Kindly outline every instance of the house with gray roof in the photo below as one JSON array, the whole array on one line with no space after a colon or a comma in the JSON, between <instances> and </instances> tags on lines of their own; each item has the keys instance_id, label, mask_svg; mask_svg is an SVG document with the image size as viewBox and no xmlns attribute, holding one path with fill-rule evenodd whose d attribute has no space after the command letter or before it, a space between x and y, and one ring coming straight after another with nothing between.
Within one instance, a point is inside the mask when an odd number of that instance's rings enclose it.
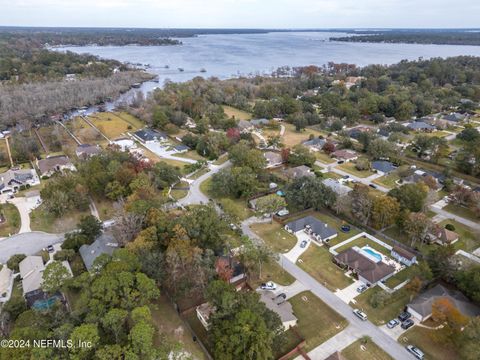
<instances>
[{"instance_id":1,"label":"house with gray roof","mask_svg":"<svg viewBox=\"0 0 480 360\"><path fill-rule=\"evenodd\" d=\"M92 244L88 245L85 244L80 247L79 252L86 267L88 271L91 271L93 265L96 258L103 254L112 255L114 250L118 248L118 243L110 233L104 233L98 237Z\"/></svg>"},{"instance_id":2,"label":"house with gray roof","mask_svg":"<svg viewBox=\"0 0 480 360\"><path fill-rule=\"evenodd\" d=\"M269 151L264 153L264 156L267 161L266 169L267 168L277 167L280 166L284 162L282 157L280 153Z\"/></svg>"},{"instance_id":3,"label":"house with gray roof","mask_svg":"<svg viewBox=\"0 0 480 360\"><path fill-rule=\"evenodd\" d=\"M138 140L143 143L151 143L163 141L167 140L168 138L166 134L149 128L144 128L133 133L133 136Z\"/></svg>"},{"instance_id":4,"label":"house with gray roof","mask_svg":"<svg viewBox=\"0 0 480 360\"><path fill-rule=\"evenodd\" d=\"M338 235L337 231L325 223L313 216L310 215L305 217L292 221L288 223L284 226L285 230L293 234L303 231L311 237L318 242L327 242L334 238Z\"/></svg>"},{"instance_id":5,"label":"house with gray roof","mask_svg":"<svg viewBox=\"0 0 480 360\"><path fill-rule=\"evenodd\" d=\"M19 190L23 186L32 186L40 184L40 181L36 172L34 169L10 169L5 172L0 174L0 193L13 193Z\"/></svg>"},{"instance_id":6,"label":"house with gray roof","mask_svg":"<svg viewBox=\"0 0 480 360\"><path fill-rule=\"evenodd\" d=\"M439 299L447 299L464 315L470 317L480 316L480 307L474 304L459 291L450 289L440 284L439 284L425 291L412 300L412 302L407 305L409 311L414 317L423 322L432 316L432 304Z\"/></svg>"},{"instance_id":7,"label":"house with gray roof","mask_svg":"<svg viewBox=\"0 0 480 360\"><path fill-rule=\"evenodd\" d=\"M416 131L431 132L436 130L436 127L422 121L415 121L410 123L406 126L411 130Z\"/></svg>"},{"instance_id":8,"label":"house with gray roof","mask_svg":"<svg viewBox=\"0 0 480 360\"><path fill-rule=\"evenodd\" d=\"M454 112L443 116L442 119L443 120L447 121L447 122L456 124L464 120L465 118L465 116L459 113Z\"/></svg>"},{"instance_id":9,"label":"house with gray roof","mask_svg":"<svg viewBox=\"0 0 480 360\"><path fill-rule=\"evenodd\" d=\"M239 120L237 124L237 128L241 131L239 132L245 133L250 132L254 127L250 122L242 119L243 120Z\"/></svg>"},{"instance_id":10,"label":"house with gray roof","mask_svg":"<svg viewBox=\"0 0 480 360\"><path fill-rule=\"evenodd\" d=\"M22 281L23 295L27 298L29 294L34 292L40 289L43 281L43 272L45 268L42 257L40 256L28 256L19 263L19 270Z\"/></svg>"},{"instance_id":11,"label":"house with gray roof","mask_svg":"<svg viewBox=\"0 0 480 360\"><path fill-rule=\"evenodd\" d=\"M326 139L318 138L318 137L310 140L304 141L302 144L307 147L311 150L316 151L320 151L326 143L327 141Z\"/></svg>"},{"instance_id":12,"label":"house with gray roof","mask_svg":"<svg viewBox=\"0 0 480 360\"><path fill-rule=\"evenodd\" d=\"M102 150L98 145L82 144L78 145L75 152L77 157L80 159L84 160L96 155L100 154Z\"/></svg>"},{"instance_id":13,"label":"house with gray roof","mask_svg":"<svg viewBox=\"0 0 480 360\"><path fill-rule=\"evenodd\" d=\"M270 121L269 120L265 118L260 118L262 119L254 119L250 120L250 124L256 127L260 127L264 126L269 125Z\"/></svg>"},{"instance_id":14,"label":"house with gray roof","mask_svg":"<svg viewBox=\"0 0 480 360\"><path fill-rule=\"evenodd\" d=\"M283 327L285 331L292 327L297 325L298 318L294 314L292 306L289 301L283 301L276 299L276 295L273 291L259 290L260 294L260 299L265 305L268 309L276 313L280 318L282 322Z\"/></svg>"},{"instance_id":15,"label":"house with gray roof","mask_svg":"<svg viewBox=\"0 0 480 360\"><path fill-rule=\"evenodd\" d=\"M339 182L338 180L330 178L327 178L322 181L323 184L328 187L333 191L339 196L343 196L347 194L351 191L353 190L353 189Z\"/></svg>"},{"instance_id":16,"label":"house with gray roof","mask_svg":"<svg viewBox=\"0 0 480 360\"><path fill-rule=\"evenodd\" d=\"M397 167L392 163L388 161L382 160L376 160L378 161L373 161L371 164L372 169L376 170L378 174L384 174L382 175L388 174L397 169Z\"/></svg>"},{"instance_id":17,"label":"house with gray roof","mask_svg":"<svg viewBox=\"0 0 480 360\"><path fill-rule=\"evenodd\" d=\"M294 179L303 177L308 176L314 176L314 173L313 173L311 168L307 166L303 165L302 165L294 167L283 170L283 174L290 179Z\"/></svg>"},{"instance_id":18,"label":"house with gray roof","mask_svg":"<svg viewBox=\"0 0 480 360\"><path fill-rule=\"evenodd\" d=\"M63 172L66 170L72 171L76 171L76 168L70 160L68 156L62 155L56 156L50 156L44 159L39 160L38 159L36 163L40 173L40 176L44 176L51 177L54 173L59 172Z\"/></svg>"}]
</instances>

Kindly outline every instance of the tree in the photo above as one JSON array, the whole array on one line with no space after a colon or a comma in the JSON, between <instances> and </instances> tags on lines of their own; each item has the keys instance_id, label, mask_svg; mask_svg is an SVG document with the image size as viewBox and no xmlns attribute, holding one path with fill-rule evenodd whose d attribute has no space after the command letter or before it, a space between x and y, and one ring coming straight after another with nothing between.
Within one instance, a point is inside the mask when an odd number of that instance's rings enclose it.
<instances>
[{"instance_id":1,"label":"tree","mask_svg":"<svg viewBox=\"0 0 480 360\"><path fill-rule=\"evenodd\" d=\"M393 189L387 194L397 199L400 204L401 209L407 209L413 212L418 212L423 210L428 193L428 187L420 181L420 183L410 184L404 184L399 187Z\"/></svg>"},{"instance_id":2,"label":"tree","mask_svg":"<svg viewBox=\"0 0 480 360\"><path fill-rule=\"evenodd\" d=\"M325 153L329 155L335 151L335 144L333 142L329 141L328 141L323 145L322 149Z\"/></svg>"},{"instance_id":3,"label":"tree","mask_svg":"<svg viewBox=\"0 0 480 360\"><path fill-rule=\"evenodd\" d=\"M94 353L96 348L100 342L100 338L97 326L96 324L84 324L76 327L73 331L70 338L74 344L85 343L89 343L91 346L86 346L80 347L78 346L70 348L70 352L72 353L74 359L87 359L91 358L92 353Z\"/></svg>"},{"instance_id":4,"label":"tree","mask_svg":"<svg viewBox=\"0 0 480 360\"><path fill-rule=\"evenodd\" d=\"M423 213L419 212L420 213L410 213L404 225L404 230L408 236L411 242L412 247L417 241L422 242L426 241L428 234L433 230L434 226L430 219Z\"/></svg>"},{"instance_id":5,"label":"tree","mask_svg":"<svg viewBox=\"0 0 480 360\"><path fill-rule=\"evenodd\" d=\"M288 163L295 166L303 165L312 166L315 162L316 159L314 154L312 154L308 148L300 144L294 146L288 157Z\"/></svg>"},{"instance_id":6,"label":"tree","mask_svg":"<svg viewBox=\"0 0 480 360\"><path fill-rule=\"evenodd\" d=\"M407 284L405 287L406 289L410 294L410 299L411 299L419 293L422 288L423 284L422 280L417 276L414 276Z\"/></svg>"},{"instance_id":7,"label":"tree","mask_svg":"<svg viewBox=\"0 0 480 360\"><path fill-rule=\"evenodd\" d=\"M434 300L432 304L432 318L436 321L441 323L446 322L451 331L459 331L468 323L468 318L461 313L448 298L439 298Z\"/></svg>"},{"instance_id":8,"label":"tree","mask_svg":"<svg viewBox=\"0 0 480 360\"><path fill-rule=\"evenodd\" d=\"M249 167L233 167L231 168L223 169L212 176L211 190L212 189L214 193L221 195L232 196L236 198L245 198L251 196L257 192L260 186L257 174Z\"/></svg>"},{"instance_id":9,"label":"tree","mask_svg":"<svg viewBox=\"0 0 480 360\"><path fill-rule=\"evenodd\" d=\"M180 222L181 225L186 232L189 238L198 246L203 249L219 250L223 244L223 234L226 228L225 223L221 221L214 207L210 205L205 205L203 206L198 206L191 209L184 215Z\"/></svg>"},{"instance_id":10,"label":"tree","mask_svg":"<svg viewBox=\"0 0 480 360\"><path fill-rule=\"evenodd\" d=\"M43 272L42 278L43 276L42 288L45 292L54 293L63 287L67 279L71 277L71 274L65 266L61 262L57 261L54 261L48 264Z\"/></svg>"},{"instance_id":11,"label":"tree","mask_svg":"<svg viewBox=\"0 0 480 360\"><path fill-rule=\"evenodd\" d=\"M129 339L132 350L140 359L154 359L156 351L153 343L153 339L155 332L155 328L150 324L144 321L141 321L134 325L129 334Z\"/></svg>"},{"instance_id":12,"label":"tree","mask_svg":"<svg viewBox=\"0 0 480 360\"><path fill-rule=\"evenodd\" d=\"M374 159L383 159L392 157L397 151L397 150L396 146L392 143L388 141L381 139L376 139L372 141L371 142L368 148L368 154Z\"/></svg>"},{"instance_id":13,"label":"tree","mask_svg":"<svg viewBox=\"0 0 480 360\"><path fill-rule=\"evenodd\" d=\"M368 186L361 184L355 184L354 188L352 192L350 192L351 204L351 209L352 215L364 225L367 225L369 222L372 214L373 204L373 199L370 193Z\"/></svg>"},{"instance_id":14,"label":"tree","mask_svg":"<svg viewBox=\"0 0 480 360\"><path fill-rule=\"evenodd\" d=\"M7 262L7 267L15 272L19 272L19 264L22 260L26 258L26 255L24 254L14 254L16 255L12 255Z\"/></svg>"},{"instance_id":15,"label":"tree","mask_svg":"<svg viewBox=\"0 0 480 360\"><path fill-rule=\"evenodd\" d=\"M449 281L451 281L455 273L455 266L454 262L452 258L455 253L455 249L452 245L443 246L437 247L431 250L427 256L427 261L433 275L434 279L443 279Z\"/></svg>"},{"instance_id":16,"label":"tree","mask_svg":"<svg viewBox=\"0 0 480 360\"><path fill-rule=\"evenodd\" d=\"M457 136L458 139L468 142L474 142L480 140L480 132L475 128L470 127L466 127L465 129L460 132Z\"/></svg>"},{"instance_id":17,"label":"tree","mask_svg":"<svg viewBox=\"0 0 480 360\"><path fill-rule=\"evenodd\" d=\"M463 359L468 360L474 360L478 359L478 355L480 352L480 317L473 317L461 333L460 340L460 344L459 349Z\"/></svg>"},{"instance_id":18,"label":"tree","mask_svg":"<svg viewBox=\"0 0 480 360\"><path fill-rule=\"evenodd\" d=\"M381 309L385 307L386 304L391 300L392 296L392 295L384 290L383 290L376 292L370 297L369 302L372 307Z\"/></svg>"},{"instance_id":19,"label":"tree","mask_svg":"<svg viewBox=\"0 0 480 360\"><path fill-rule=\"evenodd\" d=\"M271 214L271 219L273 219L273 214L285 207L287 204L284 198L279 196L275 194L272 194L259 198L256 203L256 209L262 213Z\"/></svg>"},{"instance_id":20,"label":"tree","mask_svg":"<svg viewBox=\"0 0 480 360\"><path fill-rule=\"evenodd\" d=\"M168 164L162 161L155 164L152 169L151 172L153 178L152 181L156 188L161 190L167 188L175 183L179 181L182 176L181 172L179 168Z\"/></svg>"},{"instance_id":21,"label":"tree","mask_svg":"<svg viewBox=\"0 0 480 360\"><path fill-rule=\"evenodd\" d=\"M480 301L480 266L476 266L463 270L459 270L454 273L455 281L459 289L463 292L469 297L476 302Z\"/></svg>"},{"instance_id":22,"label":"tree","mask_svg":"<svg viewBox=\"0 0 480 360\"><path fill-rule=\"evenodd\" d=\"M86 237L88 241L92 241L101 234L103 227L102 222L93 215L88 215L81 218L77 228L80 230L80 234Z\"/></svg>"},{"instance_id":23,"label":"tree","mask_svg":"<svg viewBox=\"0 0 480 360\"><path fill-rule=\"evenodd\" d=\"M336 201L336 194L329 188L323 184L321 179L314 177L309 177L307 176L294 179L290 184L288 184L285 190L285 195L287 203L294 209L305 209L310 208L319 209L323 207L332 207Z\"/></svg>"},{"instance_id":24,"label":"tree","mask_svg":"<svg viewBox=\"0 0 480 360\"><path fill-rule=\"evenodd\" d=\"M126 319L127 321L128 312L123 309L113 308L102 318L101 322L105 331L114 335L115 343L119 343L120 338L123 333L125 329Z\"/></svg>"},{"instance_id":25,"label":"tree","mask_svg":"<svg viewBox=\"0 0 480 360\"><path fill-rule=\"evenodd\" d=\"M372 221L375 227L381 229L393 224L398 216L400 211L400 206L397 200L389 196L380 196L373 199L372 217Z\"/></svg>"},{"instance_id":26,"label":"tree","mask_svg":"<svg viewBox=\"0 0 480 360\"><path fill-rule=\"evenodd\" d=\"M356 160L355 164L355 168L360 171L365 171L370 170L371 166L370 161L366 158L360 158Z\"/></svg>"}]
</instances>

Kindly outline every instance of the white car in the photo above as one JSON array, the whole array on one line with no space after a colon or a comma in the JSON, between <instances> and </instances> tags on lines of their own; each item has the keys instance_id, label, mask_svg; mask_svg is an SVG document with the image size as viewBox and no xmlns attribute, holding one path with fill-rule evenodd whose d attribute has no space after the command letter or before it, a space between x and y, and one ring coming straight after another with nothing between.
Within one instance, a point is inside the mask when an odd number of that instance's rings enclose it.
<instances>
[{"instance_id":1,"label":"white car","mask_svg":"<svg viewBox=\"0 0 480 360\"><path fill-rule=\"evenodd\" d=\"M358 309L354 309L353 312L355 315L363 321L366 321L367 319L367 315L365 313Z\"/></svg>"},{"instance_id":2,"label":"white car","mask_svg":"<svg viewBox=\"0 0 480 360\"><path fill-rule=\"evenodd\" d=\"M261 287L262 290L276 290L277 287L276 284L270 281L271 282L263 283L262 283L260 287Z\"/></svg>"},{"instance_id":3,"label":"white car","mask_svg":"<svg viewBox=\"0 0 480 360\"><path fill-rule=\"evenodd\" d=\"M411 353L411 354L415 356L415 358L419 359L420 360L424 359L424 353L418 348L412 345L407 345L409 346L406 346L407 351Z\"/></svg>"}]
</instances>

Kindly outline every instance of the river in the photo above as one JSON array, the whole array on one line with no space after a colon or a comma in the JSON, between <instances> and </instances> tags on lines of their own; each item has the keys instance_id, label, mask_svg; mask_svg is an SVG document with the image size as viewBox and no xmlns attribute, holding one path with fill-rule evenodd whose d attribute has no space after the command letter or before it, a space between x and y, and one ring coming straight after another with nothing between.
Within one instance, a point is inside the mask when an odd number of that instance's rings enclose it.
<instances>
[{"instance_id":1,"label":"river","mask_svg":"<svg viewBox=\"0 0 480 360\"><path fill-rule=\"evenodd\" d=\"M328 40L330 36L342 36L342 33L315 32L276 32L260 34L236 34L204 35L188 38L182 38L183 45L173 46L108 46L62 47L55 50L64 51L68 50L79 53L88 53L124 62L149 64L148 71L158 75L158 82L145 82L140 89L145 93L163 84L167 80L178 82L188 81L196 76L210 77L212 76L224 79L242 75L269 74L278 67L287 66L324 65L331 61L338 63L349 63L361 66L372 64L393 64L405 59L412 60L420 58L447 57L461 55L471 55L480 56L480 46L435 45L411 44L333 42ZM134 91L123 95L120 100L128 98ZM207 72L200 72L203 68Z\"/></svg>"}]
</instances>

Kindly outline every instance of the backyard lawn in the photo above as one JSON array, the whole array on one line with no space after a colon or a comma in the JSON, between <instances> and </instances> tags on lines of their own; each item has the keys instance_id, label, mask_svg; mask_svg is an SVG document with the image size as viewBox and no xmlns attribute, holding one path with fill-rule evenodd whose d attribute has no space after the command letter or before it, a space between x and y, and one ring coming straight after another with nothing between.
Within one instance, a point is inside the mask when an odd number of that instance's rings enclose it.
<instances>
[{"instance_id":1,"label":"backyard lawn","mask_svg":"<svg viewBox=\"0 0 480 360\"><path fill-rule=\"evenodd\" d=\"M297 328L299 333L306 340L305 351L309 351L321 344L343 330L348 325L348 321L341 316L312 293L309 291L298 294L289 300L292 305L294 313L298 320Z\"/></svg>"},{"instance_id":2,"label":"backyard lawn","mask_svg":"<svg viewBox=\"0 0 480 360\"><path fill-rule=\"evenodd\" d=\"M8 154L7 145L6 140L2 140L4 139L0 140L0 166L9 166L10 164Z\"/></svg>"},{"instance_id":3,"label":"backyard lawn","mask_svg":"<svg viewBox=\"0 0 480 360\"><path fill-rule=\"evenodd\" d=\"M190 332L186 327L171 303L163 296L162 296L150 305L154 325L157 327L158 331L155 336L154 342L158 346L162 345L166 340L173 343L177 342L181 344L182 349L189 352L194 358L201 359L206 359L206 357L199 345L192 340L192 336Z\"/></svg>"},{"instance_id":4,"label":"backyard lawn","mask_svg":"<svg viewBox=\"0 0 480 360\"><path fill-rule=\"evenodd\" d=\"M295 278L282 268L274 259L262 265L261 274L257 274L254 279L251 276L249 279L249 283L252 288L257 288L260 284L268 281L272 281L279 285L286 286L291 285L295 280Z\"/></svg>"},{"instance_id":5,"label":"backyard lawn","mask_svg":"<svg viewBox=\"0 0 480 360\"><path fill-rule=\"evenodd\" d=\"M20 215L18 210L15 205L9 204L0 204L0 212L5 220L5 222L0 223L0 237L7 237L14 234L18 233L21 225Z\"/></svg>"},{"instance_id":6,"label":"backyard lawn","mask_svg":"<svg viewBox=\"0 0 480 360\"><path fill-rule=\"evenodd\" d=\"M56 218L52 215L43 209L42 204L30 213L31 225L32 231L42 231L50 233L61 233L70 231L75 229L82 216L90 215L91 214L89 210L81 212L77 211L73 211L68 213L62 217Z\"/></svg>"},{"instance_id":7,"label":"backyard lawn","mask_svg":"<svg viewBox=\"0 0 480 360\"><path fill-rule=\"evenodd\" d=\"M318 151L314 152L316 159L323 163L330 164L335 163L335 160L333 159L328 155L322 151Z\"/></svg>"},{"instance_id":8,"label":"backyard lawn","mask_svg":"<svg viewBox=\"0 0 480 360\"><path fill-rule=\"evenodd\" d=\"M187 196L188 194L188 192L189 184L183 180L176 185L172 189L170 194L175 200L179 200Z\"/></svg>"},{"instance_id":9,"label":"backyard lawn","mask_svg":"<svg viewBox=\"0 0 480 360\"><path fill-rule=\"evenodd\" d=\"M374 180L373 181L374 183L385 187L390 189L395 187L397 186L396 182L400 179L398 175L394 172L393 173L386 175L385 175Z\"/></svg>"},{"instance_id":10,"label":"backyard lawn","mask_svg":"<svg viewBox=\"0 0 480 360\"><path fill-rule=\"evenodd\" d=\"M318 281L327 287L332 291L336 291L338 289L342 289L353 283L353 280L345 275L343 270L341 269L332 262L332 256L325 247L319 247L313 244L302 254L297 263L298 266L307 272Z\"/></svg>"},{"instance_id":11,"label":"backyard lawn","mask_svg":"<svg viewBox=\"0 0 480 360\"><path fill-rule=\"evenodd\" d=\"M480 221L480 219L477 217L475 215L471 210L465 207L451 203L449 203L442 209L446 211L462 217L475 222Z\"/></svg>"},{"instance_id":12,"label":"backyard lawn","mask_svg":"<svg viewBox=\"0 0 480 360\"><path fill-rule=\"evenodd\" d=\"M77 144L74 140L61 125L57 124L47 126L43 126L37 129L38 134L39 134L46 146L50 154L58 152L69 149L71 153L76 148Z\"/></svg>"},{"instance_id":13,"label":"backyard lawn","mask_svg":"<svg viewBox=\"0 0 480 360\"><path fill-rule=\"evenodd\" d=\"M199 161L206 161L207 159L199 154L198 153L198 152L194 150L192 150L182 153L175 154L174 156L184 158L191 159Z\"/></svg>"},{"instance_id":14,"label":"backyard lawn","mask_svg":"<svg viewBox=\"0 0 480 360\"><path fill-rule=\"evenodd\" d=\"M233 117L237 120L249 120L252 118L252 114L248 112L229 106L225 105L223 105L223 109L228 118Z\"/></svg>"},{"instance_id":15,"label":"backyard lawn","mask_svg":"<svg viewBox=\"0 0 480 360\"><path fill-rule=\"evenodd\" d=\"M337 166L337 168L349 173L360 178L365 178L370 176L374 174L375 173L369 170L364 170L360 171L356 169L355 164L351 162L347 162Z\"/></svg>"},{"instance_id":16,"label":"backyard lawn","mask_svg":"<svg viewBox=\"0 0 480 360\"><path fill-rule=\"evenodd\" d=\"M137 130L142 127L141 121L132 116L125 113L120 114L108 112L98 113L94 115L90 115L88 118L102 133L110 139L114 139L123 136L128 132L133 132Z\"/></svg>"},{"instance_id":17,"label":"backyard lawn","mask_svg":"<svg viewBox=\"0 0 480 360\"><path fill-rule=\"evenodd\" d=\"M393 288L397 286L407 280L412 278L416 272L418 267L418 265L412 265L414 266L407 267L388 279L387 279L385 283L388 287Z\"/></svg>"},{"instance_id":18,"label":"backyard lawn","mask_svg":"<svg viewBox=\"0 0 480 360\"><path fill-rule=\"evenodd\" d=\"M457 249L461 249L467 251L471 251L477 249L480 245L480 233L477 232L469 227L458 222L450 219L446 219L438 224L439 226L444 227L448 224L452 224L455 228L455 232L459 235L459 240L453 245Z\"/></svg>"},{"instance_id":19,"label":"backyard lawn","mask_svg":"<svg viewBox=\"0 0 480 360\"><path fill-rule=\"evenodd\" d=\"M311 133L314 137L318 137L320 135L324 135L320 132L312 129L305 129L299 132L295 130L295 126L293 124L283 123L281 124L285 126L285 132L281 139L283 144L287 147L292 147L303 142L304 141L308 140ZM276 129L274 130L264 130L264 135L265 137L278 135L280 130Z\"/></svg>"},{"instance_id":20,"label":"backyard lawn","mask_svg":"<svg viewBox=\"0 0 480 360\"><path fill-rule=\"evenodd\" d=\"M364 344L361 339L356 341L340 352L348 360L366 360L364 359L373 360L394 360L386 352L379 347L370 339Z\"/></svg>"},{"instance_id":21,"label":"backyard lawn","mask_svg":"<svg viewBox=\"0 0 480 360\"><path fill-rule=\"evenodd\" d=\"M392 319L397 317L402 311L410 299L409 293L403 288L393 293L390 301L382 308L374 308L370 305L369 300L374 294L383 290L378 286L369 289L355 298L355 303L351 302L351 306L360 309L366 313L370 321L377 325L382 325Z\"/></svg>"},{"instance_id":22,"label":"backyard lawn","mask_svg":"<svg viewBox=\"0 0 480 360\"><path fill-rule=\"evenodd\" d=\"M86 121L79 117L76 117L66 122L66 126L82 143L93 144L107 144L106 139L95 129L86 122ZM76 142L74 146L77 146Z\"/></svg>"},{"instance_id":23,"label":"backyard lawn","mask_svg":"<svg viewBox=\"0 0 480 360\"><path fill-rule=\"evenodd\" d=\"M297 238L283 229L282 225L274 221L275 222L269 223L260 223L251 225L250 227L256 234L262 238L265 242L274 252L279 253L285 253L289 251L294 247L297 242Z\"/></svg>"},{"instance_id":24,"label":"backyard lawn","mask_svg":"<svg viewBox=\"0 0 480 360\"><path fill-rule=\"evenodd\" d=\"M387 256L390 256L390 252L388 249L381 245L375 242L367 237L362 236L340 247L335 249L335 251L339 253L345 250L354 246L356 246L360 248L367 245L372 248L378 251Z\"/></svg>"},{"instance_id":25,"label":"backyard lawn","mask_svg":"<svg viewBox=\"0 0 480 360\"><path fill-rule=\"evenodd\" d=\"M422 350L425 354L425 359L445 360L458 359L459 357L452 342L449 332L445 328L437 330L433 330L417 326L410 329L399 338L399 342L403 344L411 344L416 346Z\"/></svg>"}]
</instances>

